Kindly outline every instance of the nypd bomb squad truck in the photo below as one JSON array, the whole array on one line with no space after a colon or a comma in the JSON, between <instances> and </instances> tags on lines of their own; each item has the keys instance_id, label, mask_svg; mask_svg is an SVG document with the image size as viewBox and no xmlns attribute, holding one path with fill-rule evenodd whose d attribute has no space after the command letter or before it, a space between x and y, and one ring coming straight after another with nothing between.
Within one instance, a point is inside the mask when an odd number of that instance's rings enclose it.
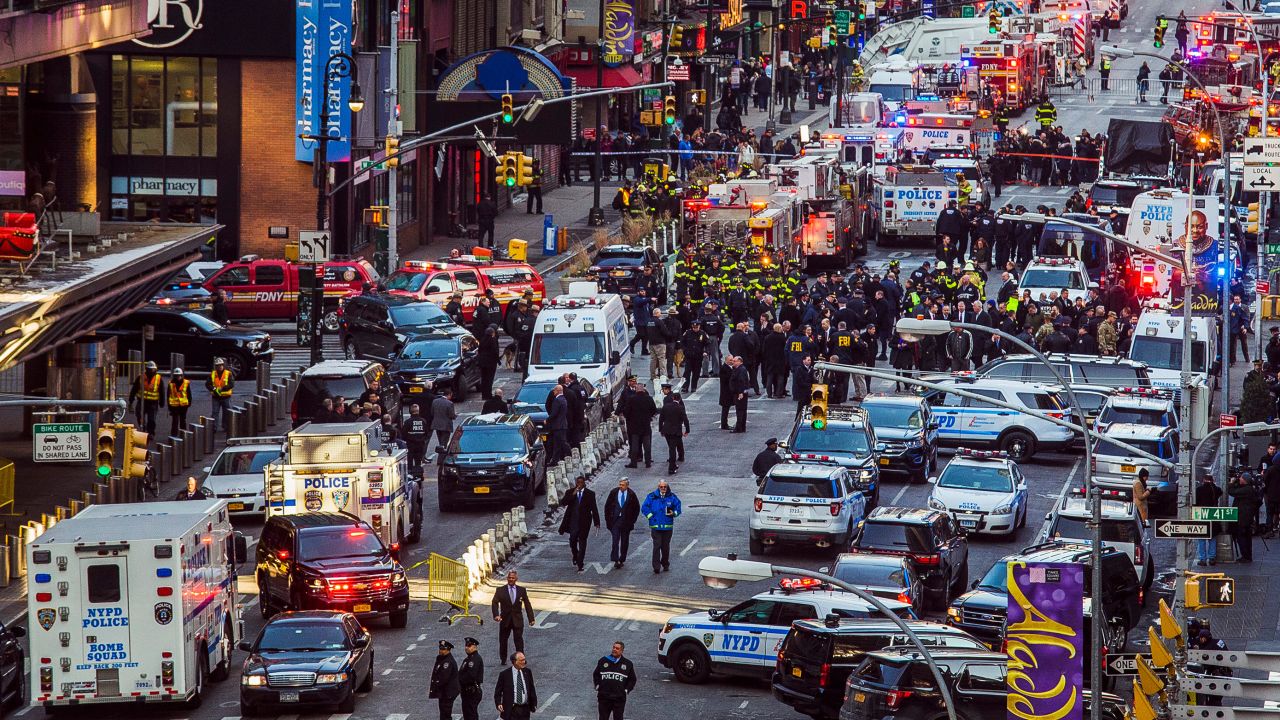
<instances>
[{"instance_id":1,"label":"nypd bomb squad truck","mask_svg":"<svg viewBox=\"0 0 1280 720\"><path fill-rule=\"evenodd\" d=\"M236 564L245 560L245 537L233 533L224 499L193 501L91 506L74 517L57 523L26 548L32 706L54 707L110 703L200 703L208 681L226 680L242 629L236 610Z\"/></svg>"},{"instance_id":2,"label":"nypd bomb squad truck","mask_svg":"<svg viewBox=\"0 0 1280 720\"><path fill-rule=\"evenodd\" d=\"M421 495L419 482L409 474L407 450L383 443L379 423L371 422L304 424L286 435L284 456L264 467L267 517L308 512L333 512L350 514L366 522L389 548L420 540L422 525Z\"/></svg>"},{"instance_id":3,"label":"nypd bomb squad truck","mask_svg":"<svg viewBox=\"0 0 1280 720\"><path fill-rule=\"evenodd\" d=\"M887 167L884 178L875 184L872 203L876 215L877 245L885 245L895 240L917 238L934 238L937 218L948 202L958 198L958 188L949 182L943 172L921 165L896 165Z\"/></svg>"}]
</instances>

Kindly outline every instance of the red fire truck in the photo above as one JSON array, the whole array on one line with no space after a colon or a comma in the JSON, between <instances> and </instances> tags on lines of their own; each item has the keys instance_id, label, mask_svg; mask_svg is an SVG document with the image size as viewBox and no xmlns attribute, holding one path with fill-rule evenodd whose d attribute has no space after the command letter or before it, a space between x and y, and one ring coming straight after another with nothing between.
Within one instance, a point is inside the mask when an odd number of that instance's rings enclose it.
<instances>
[{"instance_id":1,"label":"red fire truck","mask_svg":"<svg viewBox=\"0 0 1280 720\"><path fill-rule=\"evenodd\" d=\"M995 39L961 47L961 64L968 68L976 68L982 90L1000 98L1006 108L1020 110L1036 104L1043 93L1043 83L1039 73L1040 66L1048 61L1042 57L1043 47L1034 41L1006 39Z\"/></svg>"}]
</instances>

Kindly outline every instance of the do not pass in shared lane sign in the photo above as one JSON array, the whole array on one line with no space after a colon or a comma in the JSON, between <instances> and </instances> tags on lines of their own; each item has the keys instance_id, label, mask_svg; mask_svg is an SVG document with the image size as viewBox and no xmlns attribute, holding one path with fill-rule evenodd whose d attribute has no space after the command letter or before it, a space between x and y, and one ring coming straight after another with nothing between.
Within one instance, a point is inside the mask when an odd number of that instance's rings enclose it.
<instances>
[{"instance_id":1,"label":"do not pass in shared lane sign","mask_svg":"<svg viewBox=\"0 0 1280 720\"><path fill-rule=\"evenodd\" d=\"M91 457L90 444L91 423L38 423L33 425L33 461L41 462L89 461Z\"/></svg>"}]
</instances>

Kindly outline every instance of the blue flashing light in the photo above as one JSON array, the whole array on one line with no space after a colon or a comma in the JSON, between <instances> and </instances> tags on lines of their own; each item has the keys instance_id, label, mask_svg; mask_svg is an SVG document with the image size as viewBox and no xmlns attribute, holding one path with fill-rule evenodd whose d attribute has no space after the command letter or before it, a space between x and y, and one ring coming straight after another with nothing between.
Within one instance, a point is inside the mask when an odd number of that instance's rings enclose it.
<instances>
[{"instance_id":1,"label":"blue flashing light","mask_svg":"<svg viewBox=\"0 0 1280 720\"><path fill-rule=\"evenodd\" d=\"M35 582L40 583L47 583L51 581L51 575L46 573L39 573L35 575Z\"/></svg>"},{"instance_id":2,"label":"blue flashing light","mask_svg":"<svg viewBox=\"0 0 1280 720\"><path fill-rule=\"evenodd\" d=\"M168 578L172 576L173 572L171 568L157 568L156 573L157 577L162 578Z\"/></svg>"}]
</instances>

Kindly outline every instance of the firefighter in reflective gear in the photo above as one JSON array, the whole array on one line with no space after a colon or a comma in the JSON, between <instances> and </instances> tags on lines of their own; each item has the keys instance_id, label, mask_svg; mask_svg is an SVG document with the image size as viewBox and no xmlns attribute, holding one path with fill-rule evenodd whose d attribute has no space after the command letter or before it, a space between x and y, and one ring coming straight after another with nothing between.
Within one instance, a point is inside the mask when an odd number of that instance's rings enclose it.
<instances>
[{"instance_id":1,"label":"firefighter in reflective gear","mask_svg":"<svg viewBox=\"0 0 1280 720\"><path fill-rule=\"evenodd\" d=\"M958 204L962 207L968 205L974 189L972 182L967 179L963 173L958 173L956 177L958 189Z\"/></svg>"},{"instance_id":2,"label":"firefighter in reflective gear","mask_svg":"<svg viewBox=\"0 0 1280 720\"><path fill-rule=\"evenodd\" d=\"M676 287L677 298L681 300L687 295L692 294L692 289L698 282L698 271L696 257L691 246L687 246L677 258L674 264L674 276Z\"/></svg>"},{"instance_id":3,"label":"firefighter in reflective gear","mask_svg":"<svg viewBox=\"0 0 1280 720\"><path fill-rule=\"evenodd\" d=\"M1049 130L1057 120L1057 112L1056 108L1048 96L1045 96L1036 111L1035 117L1036 121L1040 124L1043 130ZM1105 56L1103 62L1107 63Z\"/></svg>"},{"instance_id":4,"label":"firefighter in reflective gear","mask_svg":"<svg viewBox=\"0 0 1280 720\"><path fill-rule=\"evenodd\" d=\"M958 281L952 275L946 268L946 263L940 263L937 275L935 281L937 287L944 295L948 302L954 302L955 296L955 292L959 285Z\"/></svg>"},{"instance_id":5,"label":"firefighter in reflective gear","mask_svg":"<svg viewBox=\"0 0 1280 720\"><path fill-rule=\"evenodd\" d=\"M855 92L860 91L865 77L865 73L859 61L853 61L850 78L851 83L851 87Z\"/></svg>"},{"instance_id":6,"label":"firefighter in reflective gear","mask_svg":"<svg viewBox=\"0 0 1280 720\"><path fill-rule=\"evenodd\" d=\"M171 377L167 387L168 405L171 418L170 436L180 436L181 431L187 429L187 414L191 403L190 382L185 376L182 368L175 368L171 373Z\"/></svg>"},{"instance_id":7,"label":"firefighter in reflective gear","mask_svg":"<svg viewBox=\"0 0 1280 720\"><path fill-rule=\"evenodd\" d=\"M765 271L762 265L762 257L758 251L754 251L744 262L744 286L749 294L753 294L757 290L764 290Z\"/></svg>"},{"instance_id":8,"label":"firefighter in reflective gear","mask_svg":"<svg viewBox=\"0 0 1280 720\"><path fill-rule=\"evenodd\" d=\"M154 361L148 361L145 366L144 373L137 378L130 393L129 402L134 409L139 424L144 426L144 431L150 435L154 434L156 426L156 416L165 396L163 379L158 372L157 366Z\"/></svg>"},{"instance_id":9,"label":"firefighter in reflective gear","mask_svg":"<svg viewBox=\"0 0 1280 720\"><path fill-rule=\"evenodd\" d=\"M1003 134L1007 132L1009 121L1008 115L1005 108L1002 104L996 111L993 118L993 121L998 130Z\"/></svg>"},{"instance_id":10,"label":"firefighter in reflective gear","mask_svg":"<svg viewBox=\"0 0 1280 720\"><path fill-rule=\"evenodd\" d=\"M213 427L215 433L226 424L231 405L231 399L234 387L235 379L231 371L226 368L224 359L218 356L214 361L214 367L206 384L206 388L211 392Z\"/></svg>"}]
</instances>

